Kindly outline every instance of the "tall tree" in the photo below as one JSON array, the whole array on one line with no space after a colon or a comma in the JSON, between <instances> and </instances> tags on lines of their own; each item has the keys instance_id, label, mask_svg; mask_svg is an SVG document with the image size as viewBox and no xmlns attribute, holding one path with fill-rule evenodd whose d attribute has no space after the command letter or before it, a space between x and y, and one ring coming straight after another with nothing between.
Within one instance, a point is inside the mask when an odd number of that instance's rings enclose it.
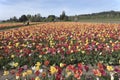
<instances>
[{"instance_id":1,"label":"tall tree","mask_svg":"<svg viewBox=\"0 0 120 80\"><path fill-rule=\"evenodd\" d=\"M65 12L64 10L60 16L60 20L64 20L64 18L66 15L65 16Z\"/></svg>"},{"instance_id":2,"label":"tall tree","mask_svg":"<svg viewBox=\"0 0 120 80\"><path fill-rule=\"evenodd\" d=\"M69 20L68 19L68 16L64 13L66 12L64 10L60 16L60 20L65 21Z\"/></svg>"},{"instance_id":3,"label":"tall tree","mask_svg":"<svg viewBox=\"0 0 120 80\"><path fill-rule=\"evenodd\" d=\"M32 16L31 17L31 21L34 22L41 22L42 20L42 18L40 14L36 14Z\"/></svg>"},{"instance_id":4,"label":"tall tree","mask_svg":"<svg viewBox=\"0 0 120 80\"><path fill-rule=\"evenodd\" d=\"M41 15L40 14L36 14L35 17L35 22L40 22L41 20Z\"/></svg>"},{"instance_id":5,"label":"tall tree","mask_svg":"<svg viewBox=\"0 0 120 80\"><path fill-rule=\"evenodd\" d=\"M13 19L14 22L17 22L18 20L16 16L14 16Z\"/></svg>"},{"instance_id":6,"label":"tall tree","mask_svg":"<svg viewBox=\"0 0 120 80\"><path fill-rule=\"evenodd\" d=\"M50 22L55 21L56 17L55 15L49 15L47 19L47 21L49 21Z\"/></svg>"},{"instance_id":7,"label":"tall tree","mask_svg":"<svg viewBox=\"0 0 120 80\"><path fill-rule=\"evenodd\" d=\"M31 17L33 17L29 14L28 13L27 18L30 22L31 21Z\"/></svg>"},{"instance_id":8,"label":"tall tree","mask_svg":"<svg viewBox=\"0 0 120 80\"><path fill-rule=\"evenodd\" d=\"M24 23L24 25L27 20L28 22L28 19L26 15L22 15L19 19L19 21Z\"/></svg>"},{"instance_id":9,"label":"tall tree","mask_svg":"<svg viewBox=\"0 0 120 80\"><path fill-rule=\"evenodd\" d=\"M17 22L18 20L16 16L13 17L7 20L10 22Z\"/></svg>"}]
</instances>

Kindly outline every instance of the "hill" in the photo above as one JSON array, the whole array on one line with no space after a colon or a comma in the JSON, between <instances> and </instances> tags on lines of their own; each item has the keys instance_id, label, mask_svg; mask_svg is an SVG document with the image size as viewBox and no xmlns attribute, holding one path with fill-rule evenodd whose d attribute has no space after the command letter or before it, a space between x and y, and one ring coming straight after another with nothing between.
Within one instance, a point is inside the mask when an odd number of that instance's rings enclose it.
<instances>
[{"instance_id":1,"label":"hill","mask_svg":"<svg viewBox=\"0 0 120 80\"><path fill-rule=\"evenodd\" d=\"M84 21L89 20L87 21L92 20L95 21L93 20L97 21L96 20L101 21L105 20L103 21L114 21L112 20L116 21L120 21L120 11L105 11L103 12L95 13L89 14L85 14L72 16L69 16L69 19L72 21Z\"/></svg>"}]
</instances>

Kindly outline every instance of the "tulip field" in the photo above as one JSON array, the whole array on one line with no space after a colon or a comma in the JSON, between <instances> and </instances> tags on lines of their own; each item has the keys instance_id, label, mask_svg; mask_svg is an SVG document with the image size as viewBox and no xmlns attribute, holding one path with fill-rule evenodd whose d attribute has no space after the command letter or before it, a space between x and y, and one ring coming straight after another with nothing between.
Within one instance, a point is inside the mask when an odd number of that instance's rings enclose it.
<instances>
[{"instance_id":1,"label":"tulip field","mask_svg":"<svg viewBox=\"0 0 120 80\"><path fill-rule=\"evenodd\" d=\"M120 24L108 23L90 23L70 22L52 22L50 23L36 24L18 28L0 31L0 80L120 80ZM7 25L5 24L0 24L0 27L4 27Z\"/></svg>"},{"instance_id":2,"label":"tulip field","mask_svg":"<svg viewBox=\"0 0 120 80\"><path fill-rule=\"evenodd\" d=\"M0 25L0 29L3 29L11 27L18 26L22 25L22 23L1 23Z\"/></svg>"}]
</instances>

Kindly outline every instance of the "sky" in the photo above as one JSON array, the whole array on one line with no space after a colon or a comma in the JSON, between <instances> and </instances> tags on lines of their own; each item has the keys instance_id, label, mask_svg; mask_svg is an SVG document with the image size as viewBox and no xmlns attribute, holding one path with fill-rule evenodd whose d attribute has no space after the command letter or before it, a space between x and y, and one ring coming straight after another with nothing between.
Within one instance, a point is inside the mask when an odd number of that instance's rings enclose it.
<instances>
[{"instance_id":1,"label":"sky","mask_svg":"<svg viewBox=\"0 0 120 80\"><path fill-rule=\"evenodd\" d=\"M120 11L120 0L0 0L0 20L10 19L8 18L15 16L19 17L24 14L29 14L33 15L39 13L40 13L42 17L43 16L47 17L49 15L54 15L58 16L63 12L61 11L65 11L67 15L73 15L86 14L99 12L106 11L114 10L116 11Z\"/></svg>"}]
</instances>

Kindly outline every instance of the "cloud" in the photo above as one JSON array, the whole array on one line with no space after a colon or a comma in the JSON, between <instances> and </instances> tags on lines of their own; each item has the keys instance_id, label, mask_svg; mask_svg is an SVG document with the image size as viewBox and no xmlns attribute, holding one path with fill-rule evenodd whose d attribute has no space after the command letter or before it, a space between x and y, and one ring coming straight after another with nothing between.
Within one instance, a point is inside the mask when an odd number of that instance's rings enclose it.
<instances>
[{"instance_id":1,"label":"cloud","mask_svg":"<svg viewBox=\"0 0 120 80\"><path fill-rule=\"evenodd\" d=\"M120 10L120 0L0 0L0 19L7 19L13 16L17 16L18 17L22 15L23 14L34 14L39 13L43 16L48 16L50 14L54 14L58 16L60 15L63 10L65 11L67 15L71 15L80 14L96 12L111 10Z\"/></svg>"}]
</instances>

